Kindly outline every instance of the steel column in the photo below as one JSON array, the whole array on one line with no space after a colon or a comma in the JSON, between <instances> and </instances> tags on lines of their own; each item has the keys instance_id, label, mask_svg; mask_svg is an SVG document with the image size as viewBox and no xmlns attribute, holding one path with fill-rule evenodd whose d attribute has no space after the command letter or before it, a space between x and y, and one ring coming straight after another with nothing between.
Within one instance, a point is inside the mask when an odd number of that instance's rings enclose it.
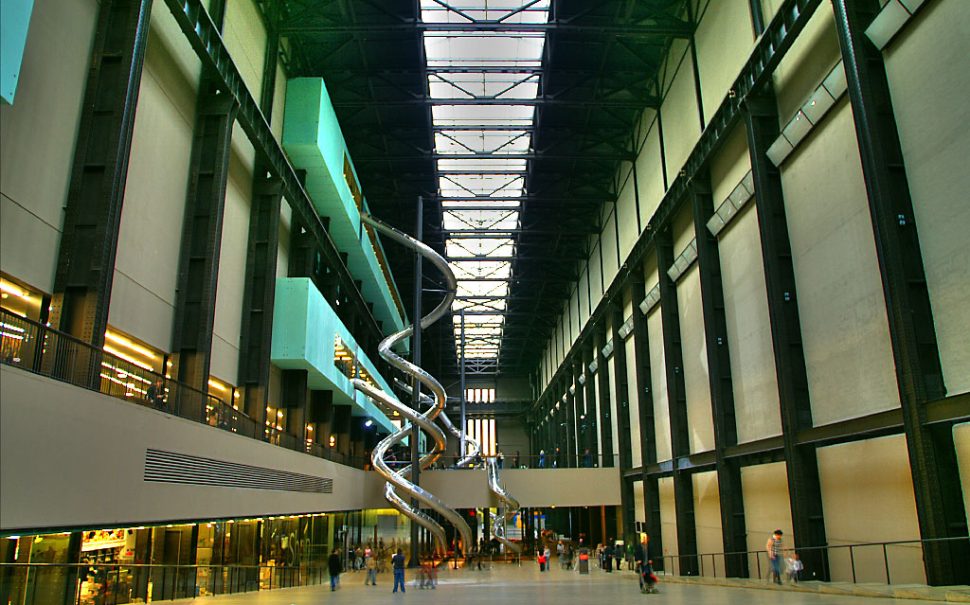
<instances>
[{"instance_id":1,"label":"steel column","mask_svg":"<svg viewBox=\"0 0 970 605\"><path fill-rule=\"evenodd\" d=\"M243 319L240 336L239 383L244 390L247 409L258 415L252 417L258 421L263 417L269 394L269 377L273 311L274 307L282 191L282 183L262 157L257 157L253 177L253 197L250 217L243 300ZM260 104L261 112L271 119L275 93L276 76L279 52L279 40L274 21L269 28L264 59Z\"/></svg>"},{"instance_id":2,"label":"steel column","mask_svg":"<svg viewBox=\"0 0 970 605\"><path fill-rule=\"evenodd\" d=\"M586 431L585 426L586 421L585 404L585 384L580 384L579 378L584 375L584 368L581 354L573 362L573 379L575 386L575 393L573 397L573 422L571 428L574 435L576 467L584 466L585 461L585 435Z\"/></svg>"},{"instance_id":3,"label":"steel column","mask_svg":"<svg viewBox=\"0 0 970 605\"><path fill-rule=\"evenodd\" d=\"M599 331L603 341L595 343L595 356L597 363L597 382L600 434L603 467L616 467L617 463L614 456L614 448L612 436L612 424L614 420L611 416L611 396L607 360L602 351L608 339L609 327L604 323Z\"/></svg>"},{"instance_id":4,"label":"steel column","mask_svg":"<svg viewBox=\"0 0 970 605\"><path fill-rule=\"evenodd\" d=\"M765 154L779 134L779 119L774 95L769 86L759 95L750 95L745 99L743 111L756 194L755 199L757 209L775 368L778 388L787 477L795 547L818 547L827 545L816 452L814 445L798 445L797 432L813 426L805 358L802 343L795 279L780 172ZM802 553L806 568L817 570L819 580L828 580L828 556L826 550L810 550Z\"/></svg>"},{"instance_id":5,"label":"steel column","mask_svg":"<svg viewBox=\"0 0 970 605\"><path fill-rule=\"evenodd\" d=\"M583 370L587 376L585 387L584 406L585 416L585 429L584 446L589 448L596 461L596 466L603 466L603 461L598 455L599 447L597 397L596 378L588 369L594 358L594 346L592 342L592 335L583 347L582 360Z\"/></svg>"},{"instance_id":6,"label":"steel column","mask_svg":"<svg viewBox=\"0 0 970 605\"><path fill-rule=\"evenodd\" d=\"M643 266L633 268L637 273L633 276L631 284L631 293L634 306L633 317L633 331L637 388L637 404L640 415L641 466L643 470L644 510L646 529L655 552L662 552L662 539L660 511L659 483L657 478L649 475L646 468L657 463L656 430L652 389L652 369L649 348L649 335L646 316L640 312L639 303L646 297ZM662 561L657 568L663 569ZM628 540L631 533L627 530Z\"/></svg>"},{"instance_id":7,"label":"steel column","mask_svg":"<svg viewBox=\"0 0 970 605\"><path fill-rule=\"evenodd\" d=\"M938 460L953 457L952 444L934 439L926 423L926 402L945 396L939 351L913 207L882 54L863 33L882 8L877 0L832 0L858 140L889 324L889 328L921 535L923 539L967 537L967 522L961 506L962 498L960 485L956 477L945 477L940 474ZM927 581L933 585L970 583L970 568L965 564L970 555L970 543L960 540L949 543L932 543L923 550Z\"/></svg>"},{"instance_id":8,"label":"steel column","mask_svg":"<svg viewBox=\"0 0 970 605\"><path fill-rule=\"evenodd\" d=\"M715 452L724 553L742 553L747 550L746 530L740 468L738 461L725 457L725 449L737 444L737 432L732 378L720 261L717 238L707 229L707 222L715 213L709 172L701 171L692 182L689 194L692 198L694 227L696 239L698 269L704 322L705 339L714 431ZM741 554L725 556L725 572L728 577L748 577L748 556Z\"/></svg>"},{"instance_id":9,"label":"steel column","mask_svg":"<svg viewBox=\"0 0 970 605\"><path fill-rule=\"evenodd\" d=\"M673 477L679 559L679 574L684 575L697 575L699 571L698 565L692 477L688 471L680 468L677 461L690 455L689 433L680 324L676 284L668 277L667 270L674 262L672 229L668 226L661 230L656 239L656 252L659 271L662 319L671 439L671 446L673 461Z\"/></svg>"},{"instance_id":10,"label":"steel column","mask_svg":"<svg viewBox=\"0 0 970 605\"><path fill-rule=\"evenodd\" d=\"M627 370L626 347L623 337L618 332L624 321L622 304L614 300L610 307L610 331L613 343L614 379L616 394L616 419L618 430L619 467L622 474L633 467L632 454L629 387ZM635 525L633 485L630 481L624 480L621 483L621 522L624 534L628 534Z\"/></svg>"},{"instance_id":11,"label":"steel column","mask_svg":"<svg viewBox=\"0 0 970 605\"><path fill-rule=\"evenodd\" d=\"M179 276L173 326L173 348L179 380L203 391L207 389L211 352L226 192L228 179L231 140L237 105L220 82L214 70L203 67L196 107L196 120L182 233ZM220 0L212 3L211 16L216 27L221 30L225 12L225 3Z\"/></svg>"},{"instance_id":12,"label":"steel column","mask_svg":"<svg viewBox=\"0 0 970 605\"><path fill-rule=\"evenodd\" d=\"M51 302L50 321L52 326L69 333L100 349L103 345L107 323L134 121L147 43L152 2L148 0L105 0L101 3L84 96L70 183L65 206L65 215ZM88 361L87 375L78 378L93 385L99 383L99 360L94 357Z\"/></svg>"},{"instance_id":13,"label":"steel column","mask_svg":"<svg viewBox=\"0 0 970 605\"><path fill-rule=\"evenodd\" d=\"M421 321L423 314L423 255L415 253L412 323L413 327L411 343L411 362L416 366L420 367L422 363L422 338L423 328ZM411 471L410 480L416 486L420 486L420 432L418 426L411 423L412 432L410 438L410 461ZM419 544L420 526L412 521L410 525L410 546L409 567L420 566L420 553ZM424 214L423 197L417 196L415 238L419 241L423 241ZM411 406L415 411L420 410L421 383L415 377L413 381ZM417 499L411 498L411 506L417 508L420 504Z\"/></svg>"}]
</instances>

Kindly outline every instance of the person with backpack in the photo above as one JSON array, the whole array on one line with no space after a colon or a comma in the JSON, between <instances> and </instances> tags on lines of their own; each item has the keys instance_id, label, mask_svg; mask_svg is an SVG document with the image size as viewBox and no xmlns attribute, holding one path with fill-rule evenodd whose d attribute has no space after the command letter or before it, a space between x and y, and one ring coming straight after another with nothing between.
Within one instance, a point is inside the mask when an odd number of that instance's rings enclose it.
<instances>
[{"instance_id":1,"label":"person with backpack","mask_svg":"<svg viewBox=\"0 0 970 605\"><path fill-rule=\"evenodd\" d=\"M399 585L402 593L406 592L405 587L405 566L406 562L403 554L402 549L398 548L396 553L392 558L392 562L394 581L393 593L397 592Z\"/></svg>"}]
</instances>

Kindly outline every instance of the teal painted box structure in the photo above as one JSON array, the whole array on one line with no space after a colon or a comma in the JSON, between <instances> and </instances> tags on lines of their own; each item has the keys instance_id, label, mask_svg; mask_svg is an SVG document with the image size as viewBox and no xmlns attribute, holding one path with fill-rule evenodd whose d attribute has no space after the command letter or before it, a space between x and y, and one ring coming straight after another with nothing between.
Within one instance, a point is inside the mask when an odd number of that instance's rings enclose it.
<instances>
[{"instance_id":1,"label":"teal painted box structure","mask_svg":"<svg viewBox=\"0 0 970 605\"><path fill-rule=\"evenodd\" d=\"M359 350L355 340L311 280L307 278L278 278L276 282L271 357L273 364L281 368L307 370L309 389L333 391L333 404L353 406L352 415L370 417L386 432L393 432L397 428L369 397L355 391L349 378L339 370L335 363L335 337L339 337L346 348L354 354L360 365L383 390L390 392L390 387L364 352Z\"/></svg>"},{"instance_id":2,"label":"teal painted box structure","mask_svg":"<svg viewBox=\"0 0 970 605\"><path fill-rule=\"evenodd\" d=\"M306 171L306 189L318 213L329 219L329 232L339 250L347 254L349 270L361 281L363 298L374 304L374 316L381 321L388 332L401 330L404 325L404 316L396 301L399 297L392 276L389 280L380 266L375 245L380 249L381 243L376 239L374 245L362 224L359 210L345 174L345 166L349 167L350 178L357 187L358 181L337 118L323 80L319 78L299 78L288 81L283 129L283 146L293 166ZM359 193L362 209L367 210L366 199Z\"/></svg>"},{"instance_id":3,"label":"teal painted box structure","mask_svg":"<svg viewBox=\"0 0 970 605\"><path fill-rule=\"evenodd\" d=\"M8 104L13 104L21 69L31 16L34 3L33 0L1 0L0 5L0 100Z\"/></svg>"}]
</instances>

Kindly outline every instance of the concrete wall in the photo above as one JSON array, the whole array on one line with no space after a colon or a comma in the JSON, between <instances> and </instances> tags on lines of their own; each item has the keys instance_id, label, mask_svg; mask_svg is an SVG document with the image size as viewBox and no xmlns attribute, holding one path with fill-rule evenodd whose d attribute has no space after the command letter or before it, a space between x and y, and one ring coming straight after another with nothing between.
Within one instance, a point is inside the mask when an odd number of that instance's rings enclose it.
<instances>
[{"instance_id":1,"label":"concrete wall","mask_svg":"<svg viewBox=\"0 0 970 605\"><path fill-rule=\"evenodd\" d=\"M719 234L719 246L729 347L738 439L741 443L781 434L781 423L777 379L768 313L764 272L759 239L757 211L753 202L749 203L727 229Z\"/></svg>"},{"instance_id":2,"label":"concrete wall","mask_svg":"<svg viewBox=\"0 0 970 605\"><path fill-rule=\"evenodd\" d=\"M5 366L0 366L0 457L18 461L14 464L6 464L0 482L0 530L60 527L109 527L118 525L331 511L385 506L378 476L187 420ZM326 494L148 482L143 480L146 448L150 448L333 479L333 494ZM53 481L37 480L41 477L57 477Z\"/></svg>"},{"instance_id":3,"label":"concrete wall","mask_svg":"<svg viewBox=\"0 0 970 605\"><path fill-rule=\"evenodd\" d=\"M827 542L831 545L920 539L912 481L904 436L898 435L818 449L818 457ZM926 583L922 562L922 552L919 544L904 544L888 547L891 583ZM860 547L852 550L858 582L886 582L882 547ZM848 549L831 548L829 557L833 581L852 581L852 575Z\"/></svg>"},{"instance_id":4,"label":"concrete wall","mask_svg":"<svg viewBox=\"0 0 970 605\"><path fill-rule=\"evenodd\" d=\"M640 466L642 462L642 448L640 440L641 428L641 422L639 406L639 396L637 384L637 370L635 354L635 341L632 335L622 344L625 348L626 359L629 420L631 441L631 453L633 466Z\"/></svg>"},{"instance_id":5,"label":"concrete wall","mask_svg":"<svg viewBox=\"0 0 970 605\"><path fill-rule=\"evenodd\" d=\"M109 317L111 325L164 351L171 350L172 327L175 310L183 221L195 122L197 88L201 66L163 3L153 6L151 27L132 140L132 149L123 207Z\"/></svg>"},{"instance_id":6,"label":"concrete wall","mask_svg":"<svg viewBox=\"0 0 970 605\"><path fill-rule=\"evenodd\" d=\"M970 88L970 70L966 69L966 58L970 52L970 6L958 0L943 0L927 4L917 17L886 49L885 56L891 92L915 213L947 391L952 394L970 391L970 350L965 335L970 324L970 264L964 261L970 257L970 206L965 198L970 187L970 173L966 169L966 158L970 156L970 138L967 134L967 125L970 121L970 105L966 101Z\"/></svg>"},{"instance_id":7,"label":"concrete wall","mask_svg":"<svg viewBox=\"0 0 970 605\"><path fill-rule=\"evenodd\" d=\"M814 422L818 425L897 407L898 402L886 313L858 152L855 142L850 108L844 99L830 111L828 118L815 128L807 145L803 143L789 158L782 171L786 210L791 241L800 315Z\"/></svg>"},{"instance_id":8,"label":"concrete wall","mask_svg":"<svg viewBox=\"0 0 970 605\"><path fill-rule=\"evenodd\" d=\"M651 436L656 446L657 461L671 460L672 455L670 426L669 403L665 365L666 361L663 345L663 327L659 304L647 317L651 366L651 380L652 386L655 435Z\"/></svg>"},{"instance_id":9,"label":"concrete wall","mask_svg":"<svg viewBox=\"0 0 970 605\"><path fill-rule=\"evenodd\" d=\"M763 551L768 538L775 529L782 529L785 535L792 536L792 526L786 467L784 462L750 466L741 468L742 491L744 503L744 513L747 538L747 551ZM753 554L749 559L749 568L755 576L759 563ZM760 562L762 570L766 570L767 561L762 553ZM804 578L811 578L814 570L807 569L804 574Z\"/></svg>"},{"instance_id":10,"label":"concrete wall","mask_svg":"<svg viewBox=\"0 0 970 605\"><path fill-rule=\"evenodd\" d=\"M698 553L720 553L724 552L717 476L715 471L692 474L692 480L694 495L694 511ZM701 564L702 575L712 577L716 575L723 577L725 568L723 556L702 557Z\"/></svg>"},{"instance_id":11,"label":"concrete wall","mask_svg":"<svg viewBox=\"0 0 970 605\"><path fill-rule=\"evenodd\" d=\"M520 469L514 470L506 468L500 472L500 480L510 495L514 496L523 507L615 506L620 504L620 477L618 469L601 468L593 469L578 468L542 469ZM439 496L450 506L460 508L480 508L484 506L496 507L498 503L488 489L486 473L483 469L427 471L421 474L421 485Z\"/></svg>"},{"instance_id":12,"label":"concrete wall","mask_svg":"<svg viewBox=\"0 0 970 605\"><path fill-rule=\"evenodd\" d=\"M34 4L14 105L0 104L0 260L0 269L45 292L52 292L63 218L63 207L66 200L98 6L95 0L37 0Z\"/></svg>"},{"instance_id":13,"label":"concrete wall","mask_svg":"<svg viewBox=\"0 0 970 605\"><path fill-rule=\"evenodd\" d=\"M970 524L970 423L963 423L953 427L953 436L957 454L958 466L963 492L964 506L969 526Z\"/></svg>"},{"instance_id":14,"label":"concrete wall","mask_svg":"<svg viewBox=\"0 0 970 605\"><path fill-rule=\"evenodd\" d=\"M714 439L710 389L706 343L704 333L704 322L698 268L696 262L679 281L677 285L677 301L680 319L680 327L689 437L690 453L696 453L711 450L714 446Z\"/></svg>"}]
</instances>

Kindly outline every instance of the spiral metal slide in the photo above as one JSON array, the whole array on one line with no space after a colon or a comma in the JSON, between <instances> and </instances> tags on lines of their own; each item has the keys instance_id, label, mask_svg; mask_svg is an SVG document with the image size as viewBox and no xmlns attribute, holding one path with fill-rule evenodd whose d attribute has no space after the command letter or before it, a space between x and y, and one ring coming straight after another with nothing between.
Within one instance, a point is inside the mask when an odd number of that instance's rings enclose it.
<instances>
[{"instance_id":1,"label":"spiral metal slide","mask_svg":"<svg viewBox=\"0 0 970 605\"><path fill-rule=\"evenodd\" d=\"M445 529L435 519L421 510L421 505L438 513L455 527L467 551L473 545L471 529L458 512L452 509L436 496L411 482L411 465L397 471L391 469L385 460L388 450L410 436L417 440L420 430L428 434L433 445L419 460L419 469L427 468L441 456L446 444L446 434L434 422L444 409L446 398L444 387L426 371L397 355L392 348L413 334L414 329L413 324L381 341L378 348L379 355L393 367L415 378L433 394L433 405L422 414L399 401L394 395L360 379L351 380L354 388L371 398L389 413L397 412L409 425L395 432L377 444L372 453L372 462L376 471L386 480L385 499L414 522L425 528L434 536L439 553L447 548ZM418 252L442 272L447 282L446 295L434 309L420 320L421 329L429 327L449 310L456 293L457 281L446 260L423 243L363 213L363 221L391 239ZM416 500L420 506L413 506L401 493Z\"/></svg>"},{"instance_id":2,"label":"spiral metal slide","mask_svg":"<svg viewBox=\"0 0 970 605\"><path fill-rule=\"evenodd\" d=\"M480 453L480 445L478 441L467 435L465 435L466 444L470 445L471 449L455 464L456 468L470 467L475 464ZM462 433L450 420L445 412L441 412L436 418L445 428L450 433L460 442L462 437ZM434 401L431 396L421 392L420 397L420 403L427 406L434 406ZM394 381L396 387L402 390L408 390L410 387L396 377Z\"/></svg>"},{"instance_id":3,"label":"spiral metal slide","mask_svg":"<svg viewBox=\"0 0 970 605\"><path fill-rule=\"evenodd\" d=\"M521 546L505 538L507 523L513 519L520 509L520 503L503 488L499 481L499 472L496 457L489 457L486 466L487 476L489 489L501 503L501 513L490 513L493 537L510 550L516 553L521 552ZM471 451L455 465L460 468L473 464L476 460L480 451L480 444L474 439L466 435L465 440L471 444ZM461 440L461 431L451 423L451 421L443 411L437 418L453 436ZM431 397L422 393L420 399L421 403L425 405L432 405L433 401ZM407 385L396 379L395 383L399 388L406 389Z\"/></svg>"},{"instance_id":4,"label":"spiral metal slide","mask_svg":"<svg viewBox=\"0 0 970 605\"><path fill-rule=\"evenodd\" d=\"M486 465L489 488L502 504L502 511L498 514L491 514L492 527L494 538L504 545L510 550L516 553L521 552L521 546L506 539L506 524L513 519L520 509L520 503L505 490L499 483L499 472L496 457L489 457Z\"/></svg>"}]
</instances>

